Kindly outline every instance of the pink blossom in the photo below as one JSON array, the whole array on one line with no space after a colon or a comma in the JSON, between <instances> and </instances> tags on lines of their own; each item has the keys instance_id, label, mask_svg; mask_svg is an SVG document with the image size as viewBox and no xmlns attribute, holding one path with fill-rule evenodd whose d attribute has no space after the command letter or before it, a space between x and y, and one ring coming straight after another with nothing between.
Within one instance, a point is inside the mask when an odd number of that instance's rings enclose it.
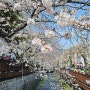
<instances>
[{"instance_id":1,"label":"pink blossom","mask_svg":"<svg viewBox=\"0 0 90 90\"><path fill-rule=\"evenodd\" d=\"M41 45L44 46L46 45L46 42L45 41L41 41Z\"/></svg>"},{"instance_id":2,"label":"pink blossom","mask_svg":"<svg viewBox=\"0 0 90 90\"><path fill-rule=\"evenodd\" d=\"M52 46L49 44L46 45L41 47L41 52L43 53L47 53L53 50Z\"/></svg>"}]
</instances>

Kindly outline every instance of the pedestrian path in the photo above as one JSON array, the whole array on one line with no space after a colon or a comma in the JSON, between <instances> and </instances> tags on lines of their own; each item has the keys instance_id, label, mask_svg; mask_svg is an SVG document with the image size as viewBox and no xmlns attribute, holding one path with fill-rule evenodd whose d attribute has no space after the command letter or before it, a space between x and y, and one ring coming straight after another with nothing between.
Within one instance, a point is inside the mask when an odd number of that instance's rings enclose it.
<instances>
[{"instance_id":1,"label":"pedestrian path","mask_svg":"<svg viewBox=\"0 0 90 90\"><path fill-rule=\"evenodd\" d=\"M49 79L48 81L46 78L45 83L42 89L43 90L51 90Z\"/></svg>"},{"instance_id":2,"label":"pedestrian path","mask_svg":"<svg viewBox=\"0 0 90 90\"><path fill-rule=\"evenodd\" d=\"M59 83L56 79L54 75L55 74L48 74L48 77L44 79L46 80L42 81L41 82L41 83L37 85L36 89L34 90L62 90L60 88L60 84Z\"/></svg>"},{"instance_id":3,"label":"pedestrian path","mask_svg":"<svg viewBox=\"0 0 90 90\"><path fill-rule=\"evenodd\" d=\"M44 78L44 80L41 80L38 85L37 85L35 90L51 90L50 83L48 79L49 78Z\"/></svg>"}]
</instances>

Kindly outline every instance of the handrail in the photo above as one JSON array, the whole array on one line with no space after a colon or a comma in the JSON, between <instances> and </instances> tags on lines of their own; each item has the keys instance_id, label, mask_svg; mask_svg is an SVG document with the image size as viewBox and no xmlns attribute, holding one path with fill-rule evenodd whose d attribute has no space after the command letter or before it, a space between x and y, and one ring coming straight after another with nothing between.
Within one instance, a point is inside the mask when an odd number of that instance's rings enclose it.
<instances>
[{"instance_id":1,"label":"handrail","mask_svg":"<svg viewBox=\"0 0 90 90\"><path fill-rule=\"evenodd\" d=\"M90 85L86 83L87 82L85 81L90 79L90 76L84 75L83 74L71 71L68 72L73 76L75 76L74 79L75 79L74 82L78 84L79 84L80 87L86 90L90 90Z\"/></svg>"}]
</instances>

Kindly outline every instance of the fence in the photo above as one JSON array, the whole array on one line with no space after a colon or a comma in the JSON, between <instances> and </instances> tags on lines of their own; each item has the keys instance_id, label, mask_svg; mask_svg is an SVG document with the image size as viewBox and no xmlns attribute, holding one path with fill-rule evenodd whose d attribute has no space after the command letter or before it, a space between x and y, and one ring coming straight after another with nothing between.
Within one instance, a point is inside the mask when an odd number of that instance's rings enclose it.
<instances>
[{"instance_id":1,"label":"fence","mask_svg":"<svg viewBox=\"0 0 90 90\"><path fill-rule=\"evenodd\" d=\"M13 65L11 64L10 66L10 63L14 63L14 61L8 60L6 60L0 59L0 80L3 80L12 78L20 76L29 74L34 73L34 70L32 66L28 67L30 66L25 66L25 62L23 63L21 63Z\"/></svg>"},{"instance_id":2,"label":"fence","mask_svg":"<svg viewBox=\"0 0 90 90\"><path fill-rule=\"evenodd\" d=\"M70 75L73 76L74 80L73 82L78 83L76 84L80 84L78 85L85 90L90 90L90 83L88 85L86 81L87 80L89 80L90 81L90 76L89 76L79 73L71 71L69 71Z\"/></svg>"}]
</instances>

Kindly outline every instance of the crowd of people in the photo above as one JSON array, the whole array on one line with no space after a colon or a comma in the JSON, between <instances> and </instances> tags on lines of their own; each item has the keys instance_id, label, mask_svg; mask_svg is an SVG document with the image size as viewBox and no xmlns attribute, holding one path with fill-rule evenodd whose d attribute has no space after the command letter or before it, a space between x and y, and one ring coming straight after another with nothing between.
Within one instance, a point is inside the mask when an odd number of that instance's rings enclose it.
<instances>
[{"instance_id":1,"label":"crowd of people","mask_svg":"<svg viewBox=\"0 0 90 90\"><path fill-rule=\"evenodd\" d=\"M90 75L90 65L89 64L85 67L78 65L79 66L75 66L73 63L69 69L72 71L84 74L86 74Z\"/></svg>"}]
</instances>

